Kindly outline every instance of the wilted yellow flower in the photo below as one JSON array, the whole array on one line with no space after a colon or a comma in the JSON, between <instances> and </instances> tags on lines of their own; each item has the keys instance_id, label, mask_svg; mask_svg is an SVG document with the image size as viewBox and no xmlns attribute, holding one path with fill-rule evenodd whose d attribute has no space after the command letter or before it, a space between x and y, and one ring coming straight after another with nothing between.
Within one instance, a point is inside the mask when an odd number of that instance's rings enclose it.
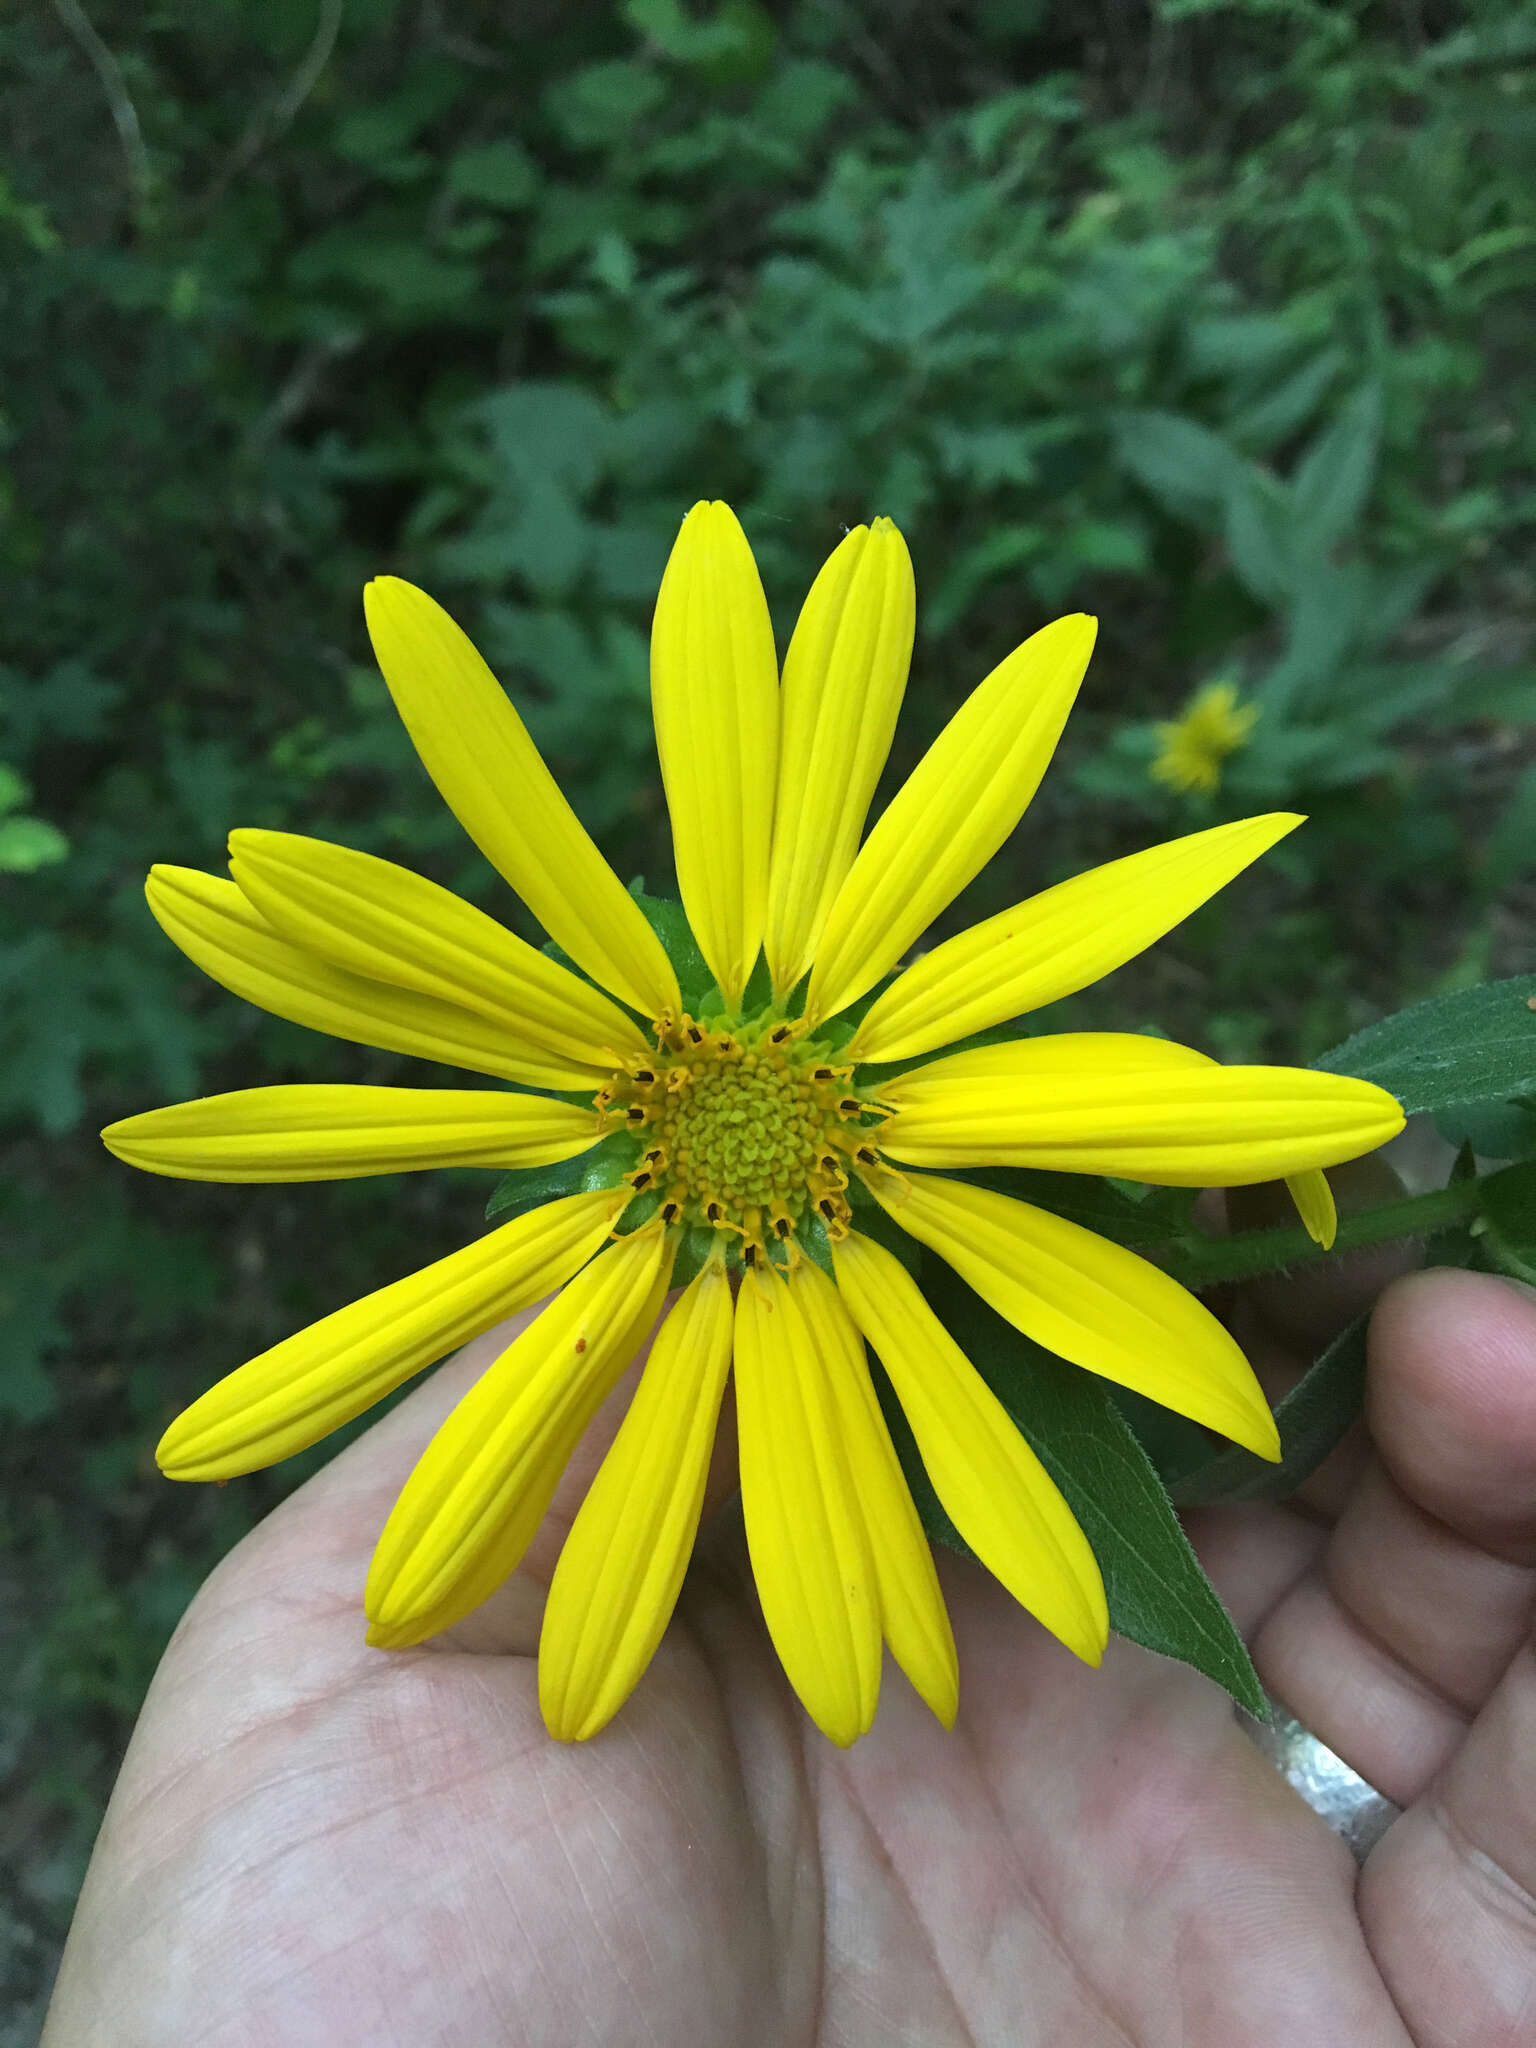
<instances>
[{"instance_id":1,"label":"wilted yellow flower","mask_svg":"<svg viewBox=\"0 0 1536 2048\"><path fill-rule=\"evenodd\" d=\"M1074 1652L1096 1663L1108 1629L1100 1570L1064 1499L899 1259L870 1232L889 1216L1030 1338L1274 1458L1276 1426L1246 1360L1216 1317L1155 1266L1051 1212L934 1169L1013 1165L1197 1186L1303 1175L1376 1146L1403 1121L1382 1090L1328 1073L1224 1066L1160 1039L1088 1032L1026 1039L912 1061L1086 986L1161 936L1300 821L1285 813L1226 824L1112 863L960 932L888 979L915 940L1010 835L1045 770L1088 662L1095 623L1069 616L1035 633L974 690L860 845L905 686L915 617L911 562L889 520L850 532L815 580L779 675L767 607L747 541L728 507L702 503L685 519L658 598L652 644L655 720L683 905L713 986L685 1005L673 959L571 812L507 698L460 629L428 596L390 577L368 586L368 621L384 675L425 765L469 834L575 965L567 968L437 885L381 859L283 832L235 832L231 881L157 867L147 890L156 917L193 960L235 993L319 1030L496 1076L508 1089L270 1086L137 1115L103 1134L118 1156L157 1173L218 1180L314 1179L447 1165L526 1166L565 1160L603 1143L586 1184L281 1343L216 1385L168 1428L157 1455L172 1477L222 1480L310 1445L471 1336L559 1289L447 1417L404 1487L379 1541L365 1593L372 1643L411 1645L469 1614L521 1560L578 1438L655 1323L681 1256L694 1274L663 1318L632 1405L572 1526L550 1589L540 1651L540 1699L557 1736L595 1734L637 1683L671 1616L695 1534L718 1410L734 1368L746 1537L769 1631L800 1699L834 1742L851 1743L875 1715L883 1640L942 1721L957 1708L956 1654L934 1567L873 1388L864 1345L881 1357L940 1499L975 1554Z\"/></svg>"},{"instance_id":2,"label":"wilted yellow flower","mask_svg":"<svg viewBox=\"0 0 1536 2048\"><path fill-rule=\"evenodd\" d=\"M1235 685L1220 680L1206 685L1193 696L1178 720L1154 727L1162 748L1149 770L1152 777L1179 791L1199 790L1211 794L1219 787L1223 762L1246 744L1260 711L1256 705L1239 706Z\"/></svg>"}]
</instances>

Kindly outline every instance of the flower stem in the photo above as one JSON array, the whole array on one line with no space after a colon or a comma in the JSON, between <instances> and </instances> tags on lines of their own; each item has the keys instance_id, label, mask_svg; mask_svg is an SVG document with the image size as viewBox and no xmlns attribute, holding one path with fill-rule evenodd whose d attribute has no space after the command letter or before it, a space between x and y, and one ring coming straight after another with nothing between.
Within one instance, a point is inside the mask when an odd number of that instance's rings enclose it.
<instances>
[{"instance_id":1,"label":"flower stem","mask_svg":"<svg viewBox=\"0 0 1536 2048\"><path fill-rule=\"evenodd\" d=\"M1339 1217L1336 1241L1327 1253L1297 1224L1225 1237L1212 1237L1181 1248L1173 1264L1178 1278L1189 1287L1241 1280L1399 1238L1423 1235L1471 1218L1480 1207L1480 1185L1476 1178Z\"/></svg>"}]
</instances>

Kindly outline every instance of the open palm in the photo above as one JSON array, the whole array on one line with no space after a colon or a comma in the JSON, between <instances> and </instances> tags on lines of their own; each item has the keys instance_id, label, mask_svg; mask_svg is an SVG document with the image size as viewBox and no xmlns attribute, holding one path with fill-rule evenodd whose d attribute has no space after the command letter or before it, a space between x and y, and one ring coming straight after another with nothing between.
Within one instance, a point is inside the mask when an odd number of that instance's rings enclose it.
<instances>
[{"instance_id":1,"label":"open palm","mask_svg":"<svg viewBox=\"0 0 1536 2048\"><path fill-rule=\"evenodd\" d=\"M85 1890L46 2033L47 2048L282 2048L586 2043L731 2048L737 2044L1060 2043L1503 2047L1536 2038L1536 1674L1527 1640L1536 1588L1536 1301L1484 1276L1442 1272L1397 1282L1372 1323L1370 1453L1341 1454L1302 1507L1210 1511L1193 1532L1273 1691L1407 1812L1357 1875L1350 1856L1246 1739L1222 1694L1184 1668L1115 1642L1099 1674L1082 1667L973 1565L948 1557L942 1573L961 1657L961 1712L944 1733L891 1670L875 1730L846 1754L815 1732L785 1685L751 1596L739 1525L729 1504L716 1513L653 1669L616 1723L589 1745L553 1745L540 1722L533 1660L543 1585L602 1438L596 1430L519 1577L448 1640L404 1654L366 1649L358 1603L370 1545L419 1447L505 1333L473 1346L272 1515L213 1575L168 1651L130 1750ZM728 1442L711 1491L729 1493Z\"/></svg>"}]
</instances>

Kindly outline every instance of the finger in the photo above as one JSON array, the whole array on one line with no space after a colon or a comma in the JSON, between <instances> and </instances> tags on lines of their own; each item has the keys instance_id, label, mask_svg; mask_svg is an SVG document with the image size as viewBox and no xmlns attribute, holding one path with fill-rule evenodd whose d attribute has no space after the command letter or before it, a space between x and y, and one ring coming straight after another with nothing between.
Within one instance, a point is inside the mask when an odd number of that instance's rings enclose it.
<instances>
[{"instance_id":1,"label":"finger","mask_svg":"<svg viewBox=\"0 0 1536 2048\"><path fill-rule=\"evenodd\" d=\"M1369 1308L1391 1281L1419 1265L1423 1251L1416 1244L1399 1242L1313 1260L1292 1271L1268 1275L1227 1291L1222 1312L1272 1404L1289 1392L1335 1337ZM1292 1496L1291 1505L1326 1523L1334 1521L1358 1482L1368 1451L1365 1431L1358 1427L1348 1430L1334 1450ZM1329 1179L1341 1217L1401 1195L1403 1186L1383 1154L1374 1154L1330 1170ZM1281 1182L1225 1191L1225 1226L1236 1232L1295 1224L1292 1197Z\"/></svg>"},{"instance_id":2,"label":"finger","mask_svg":"<svg viewBox=\"0 0 1536 2048\"><path fill-rule=\"evenodd\" d=\"M1536 1657L1528 1644L1519 1654L1468 1735L1423 1798L1388 1833L1364 1866L1357 1895L1362 1923L1379 1968L1413 2036L1425 2048L1515 2048L1536 2038Z\"/></svg>"},{"instance_id":3,"label":"finger","mask_svg":"<svg viewBox=\"0 0 1536 2048\"><path fill-rule=\"evenodd\" d=\"M1296 1715L1372 1784L1403 1806L1414 1800L1458 1746L1530 1629L1536 1580L1536 1300L1489 1276L1442 1270L1401 1280L1384 1296L1370 1327L1367 1413L1378 1453L1316 1562L1276 1604L1253 1643L1260 1674Z\"/></svg>"}]
</instances>

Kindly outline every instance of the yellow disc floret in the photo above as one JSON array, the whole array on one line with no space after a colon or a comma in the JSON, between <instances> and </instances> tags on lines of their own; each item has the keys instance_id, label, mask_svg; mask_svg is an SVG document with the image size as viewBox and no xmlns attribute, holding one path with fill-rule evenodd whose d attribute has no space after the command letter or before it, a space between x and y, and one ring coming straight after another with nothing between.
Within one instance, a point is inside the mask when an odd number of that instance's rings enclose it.
<instances>
[{"instance_id":1,"label":"yellow disc floret","mask_svg":"<svg viewBox=\"0 0 1536 2048\"><path fill-rule=\"evenodd\" d=\"M749 1265L774 1243L786 1243L812 1210L835 1240L847 1234L849 1216L846 1194L850 1164L876 1162L865 1133L881 1114L854 1086L852 1068L829 1063L825 1048L805 1038L801 1024L769 1013L741 1024L711 1026L686 1015L656 1024L657 1059L631 1061L596 1098L607 1128L635 1131L644 1151L629 1179L637 1192L656 1192L665 1222L706 1225L732 1238Z\"/></svg>"}]
</instances>

